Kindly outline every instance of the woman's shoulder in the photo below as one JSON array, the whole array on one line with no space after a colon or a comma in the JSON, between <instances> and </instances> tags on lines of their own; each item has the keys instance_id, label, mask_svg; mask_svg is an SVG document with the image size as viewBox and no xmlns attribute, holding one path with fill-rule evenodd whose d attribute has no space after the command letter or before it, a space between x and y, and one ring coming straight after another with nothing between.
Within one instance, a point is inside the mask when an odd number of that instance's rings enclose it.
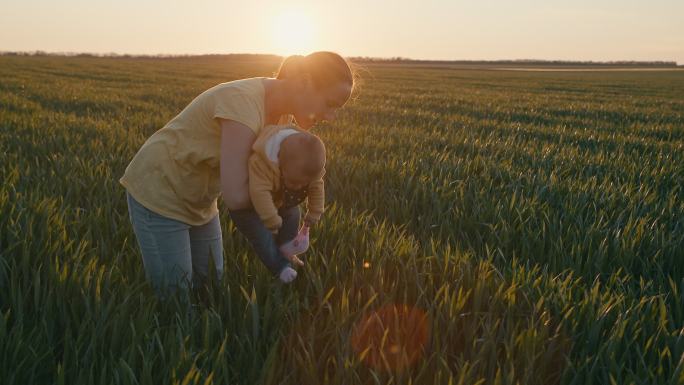
<instances>
[{"instance_id":1,"label":"woman's shoulder","mask_svg":"<svg viewBox=\"0 0 684 385\"><path fill-rule=\"evenodd\" d=\"M235 80L217 84L206 92L224 94L231 93L235 94L252 95L263 95L264 92L263 77L257 77L253 78L247 78Z\"/></svg>"}]
</instances>

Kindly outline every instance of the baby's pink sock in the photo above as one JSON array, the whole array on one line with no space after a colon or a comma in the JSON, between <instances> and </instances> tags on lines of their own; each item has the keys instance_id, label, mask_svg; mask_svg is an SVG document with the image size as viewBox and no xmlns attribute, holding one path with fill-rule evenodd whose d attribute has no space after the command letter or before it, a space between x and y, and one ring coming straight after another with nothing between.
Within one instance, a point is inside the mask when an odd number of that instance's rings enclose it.
<instances>
[{"instance_id":1,"label":"baby's pink sock","mask_svg":"<svg viewBox=\"0 0 684 385\"><path fill-rule=\"evenodd\" d=\"M279 275L279 279L283 282L285 283L289 283L293 281L297 276L297 271L292 268L288 266L283 269L282 270Z\"/></svg>"}]
</instances>

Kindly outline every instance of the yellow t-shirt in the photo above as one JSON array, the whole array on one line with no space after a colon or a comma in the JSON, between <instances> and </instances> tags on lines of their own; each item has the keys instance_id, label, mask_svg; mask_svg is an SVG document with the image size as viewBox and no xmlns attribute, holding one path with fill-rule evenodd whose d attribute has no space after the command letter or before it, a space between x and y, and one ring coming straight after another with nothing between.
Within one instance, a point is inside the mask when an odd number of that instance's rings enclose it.
<instances>
[{"instance_id":1,"label":"yellow t-shirt","mask_svg":"<svg viewBox=\"0 0 684 385\"><path fill-rule=\"evenodd\" d=\"M237 80L219 84L203 92L162 128L149 137L131 161L119 181L137 201L147 208L161 215L195 226L207 223L218 213L217 199L221 192L220 175L220 152L221 132L218 118L229 119L246 125L257 135L265 123L264 95L264 77Z\"/></svg>"}]
</instances>

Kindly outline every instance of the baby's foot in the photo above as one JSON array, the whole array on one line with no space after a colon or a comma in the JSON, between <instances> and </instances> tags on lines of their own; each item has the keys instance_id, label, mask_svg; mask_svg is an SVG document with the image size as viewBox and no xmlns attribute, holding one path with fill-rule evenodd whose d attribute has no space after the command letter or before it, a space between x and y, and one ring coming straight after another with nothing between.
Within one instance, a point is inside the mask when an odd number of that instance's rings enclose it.
<instances>
[{"instance_id":1,"label":"baby's foot","mask_svg":"<svg viewBox=\"0 0 684 385\"><path fill-rule=\"evenodd\" d=\"M288 266L284 268L283 268L279 275L279 278L282 282L287 283L292 282L297 276L297 271L292 268Z\"/></svg>"}]
</instances>

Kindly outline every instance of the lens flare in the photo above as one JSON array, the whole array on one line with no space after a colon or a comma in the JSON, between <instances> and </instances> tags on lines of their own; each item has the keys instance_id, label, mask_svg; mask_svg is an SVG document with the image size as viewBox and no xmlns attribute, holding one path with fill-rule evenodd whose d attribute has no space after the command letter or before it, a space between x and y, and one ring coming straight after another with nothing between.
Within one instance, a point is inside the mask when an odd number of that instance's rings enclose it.
<instances>
[{"instance_id":1,"label":"lens flare","mask_svg":"<svg viewBox=\"0 0 684 385\"><path fill-rule=\"evenodd\" d=\"M416 363L424 356L430 333L429 321L426 313L418 308L402 304L388 304L363 317L355 326L352 333L351 344L354 351L364 363L375 369L401 371L408 368Z\"/></svg>"}]
</instances>

